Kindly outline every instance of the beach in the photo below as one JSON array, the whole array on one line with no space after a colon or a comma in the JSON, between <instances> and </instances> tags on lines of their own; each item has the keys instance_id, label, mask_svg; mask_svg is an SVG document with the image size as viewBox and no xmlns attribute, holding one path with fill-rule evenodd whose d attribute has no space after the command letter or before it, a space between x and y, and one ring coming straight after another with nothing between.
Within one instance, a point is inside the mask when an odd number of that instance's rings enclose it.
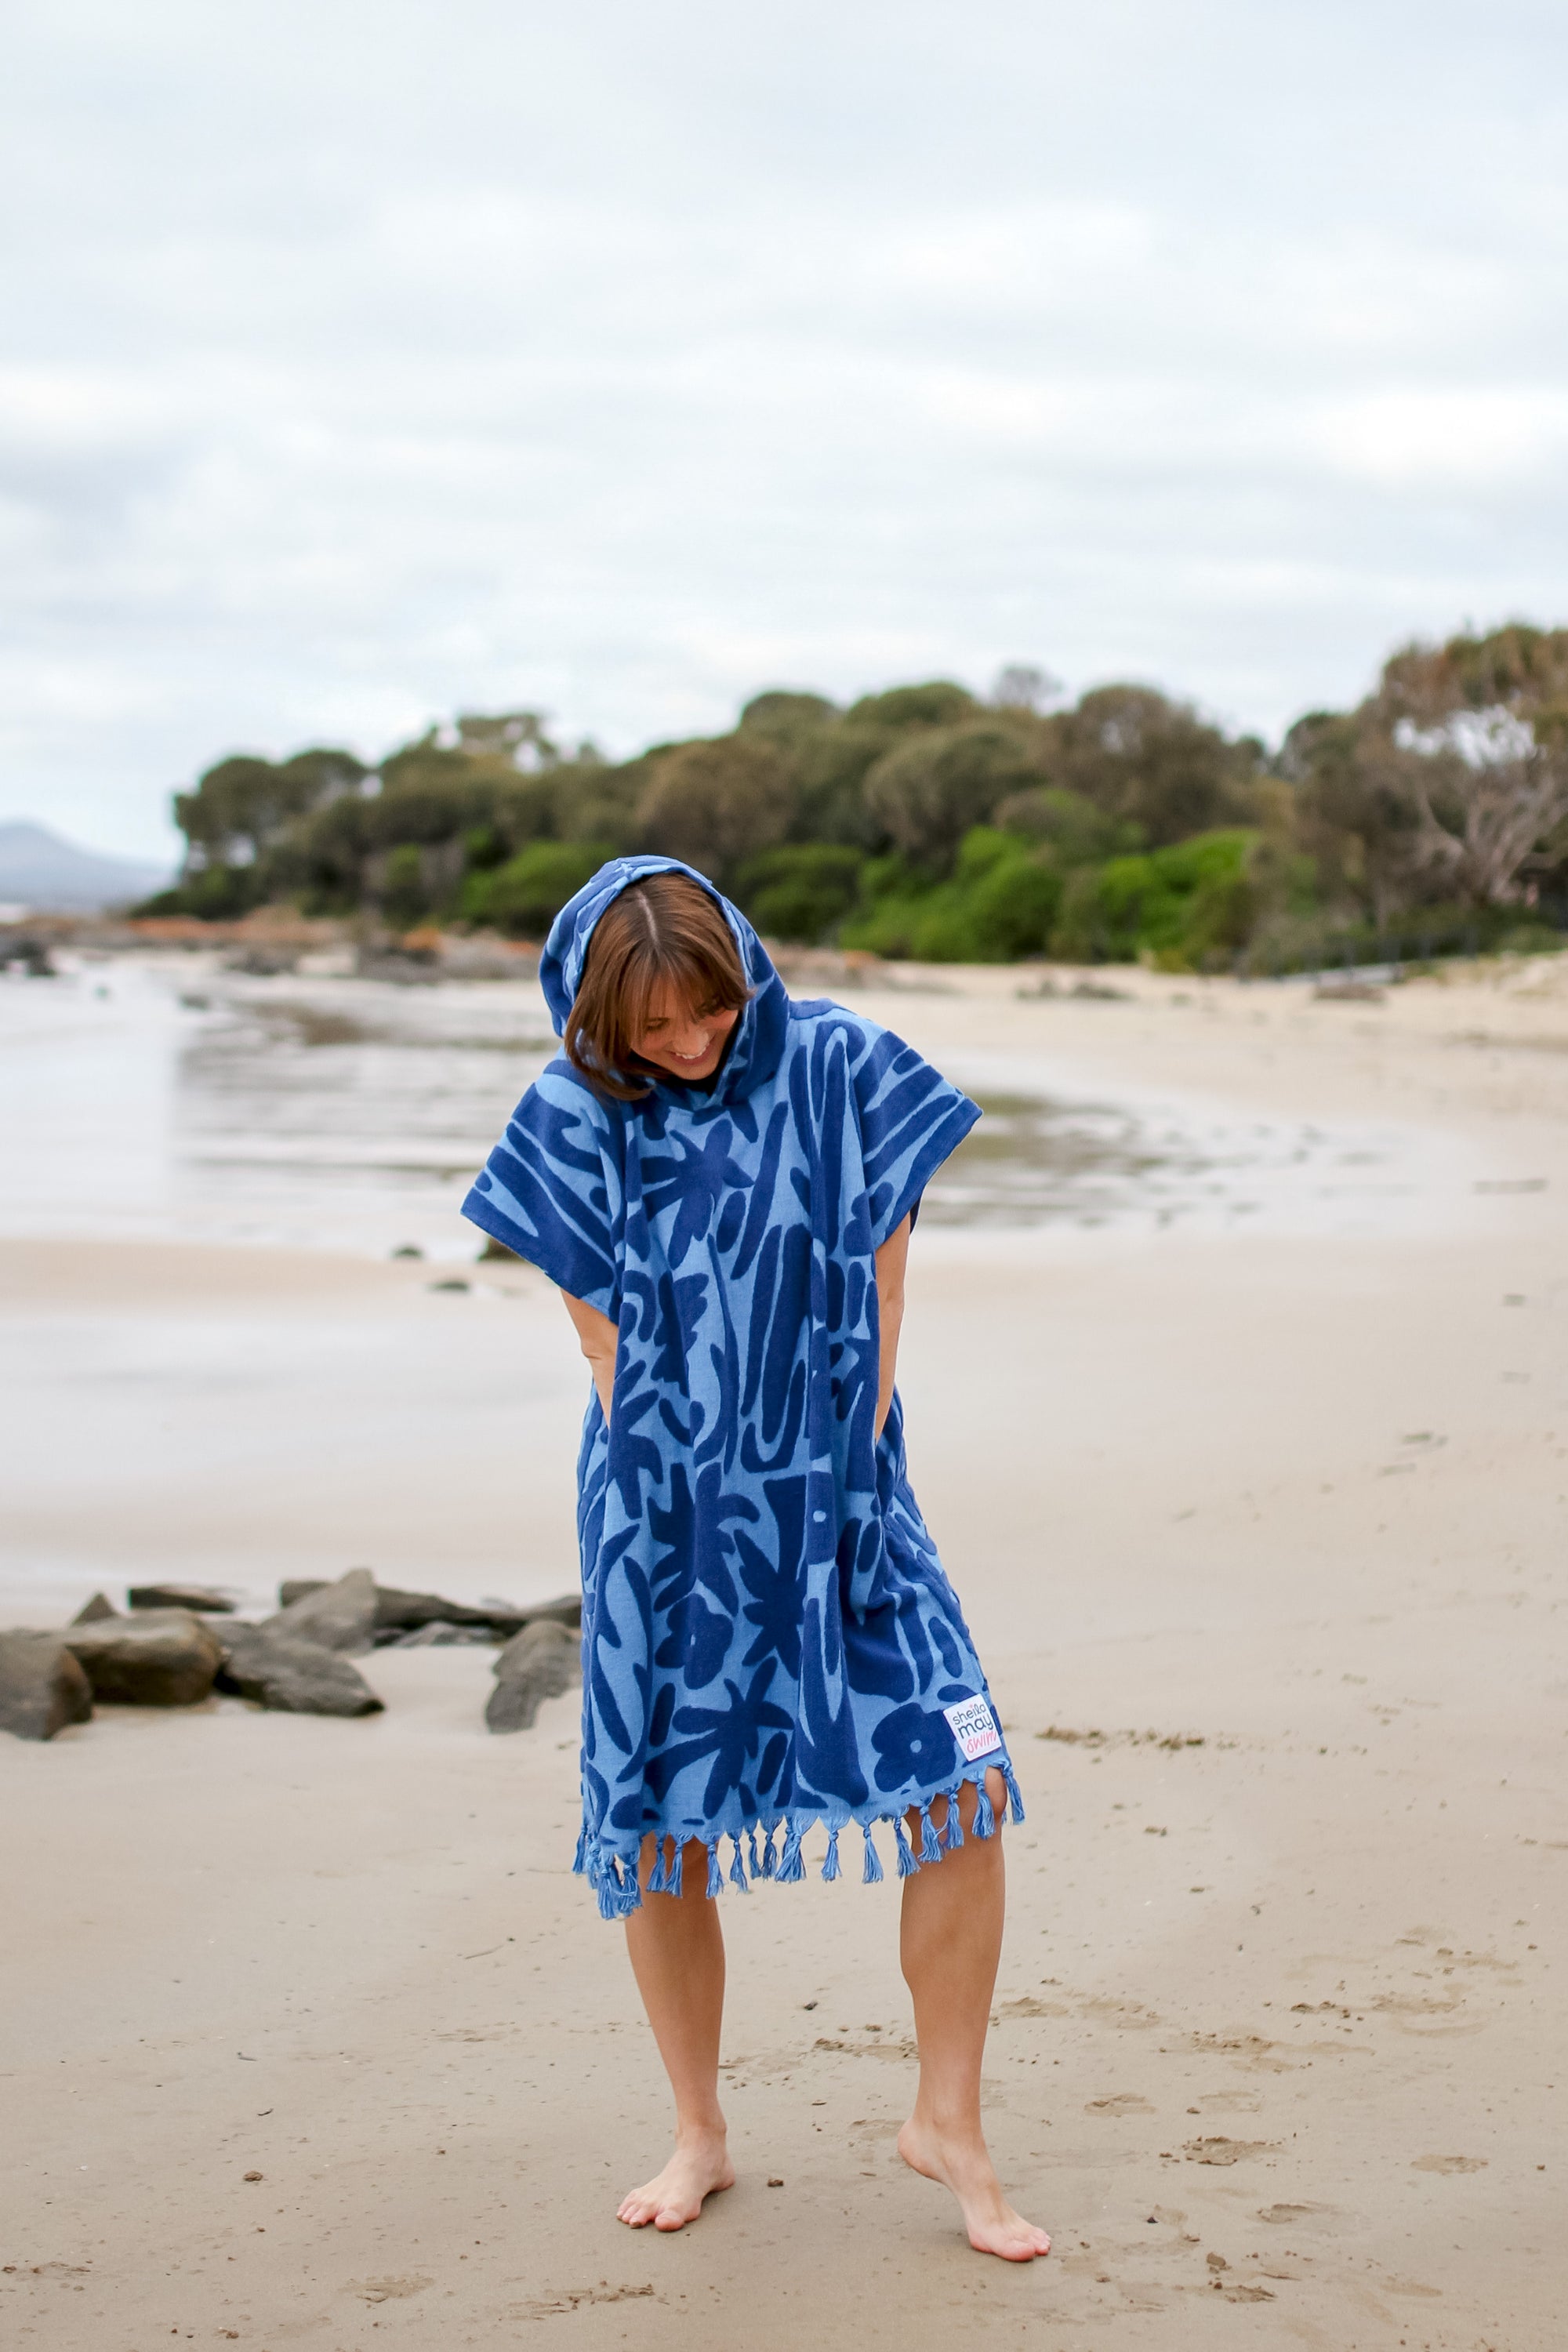
<instances>
[{"instance_id":1,"label":"beach","mask_svg":"<svg viewBox=\"0 0 1568 2352\"><path fill-rule=\"evenodd\" d=\"M663 2160L668 2095L620 1945L569 1869L576 1827L576 1692L548 1701L531 1732L486 1735L487 1649L382 1650L360 1663L387 1711L353 1723L259 1713L236 1698L175 1711L106 1707L46 1746L0 1740L8 1923L0 2015L6 2340L58 2352L144 2352L171 2338L362 2352L374 2343L694 2347L1030 2343L1058 2352L1219 2345L1548 2352L1559 2343L1567 1843L1561 1798L1568 1693L1562 1528L1568 1478L1568 971L1536 958L1352 995L1144 973L907 969L824 983L993 1102L1001 1156L955 1171L916 1232L900 1362L912 1477L979 1645L1021 1768L1028 1821L1006 1832L1011 1911L986 2070L994 2154L1019 2206L1055 2234L1049 2261L1016 2269L970 2252L944 2192L902 2170L892 2146L914 2084L892 1880L725 1892L731 1970L723 2082L740 2181L679 2237L626 2231L615 2203ZM334 1130L353 1178L325 1188L321 1129L247 1111L272 1156L218 1134L217 1011L127 965L107 972L146 1069L187 1073L161 1128L128 1083L124 1151L37 1088L0 1204L0 1377L9 1438L0 1585L6 1623L59 1623L95 1591L167 1575L232 1585L258 1612L282 1580L372 1566L383 1582L538 1601L574 1580L573 1468L586 1374L550 1286L521 1265L484 1263L451 1213L463 1142L543 1049L512 997L472 995L496 1076L384 1150L368 1124ZM86 985L15 1028L14 1076L71 1033L105 1074L132 1066ZM245 999L311 1052L404 1053L384 1034L308 1045L300 984L263 982ZM426 1063L446 1070L442 1009L431 992Z\"/></svg>"}]
</instances>

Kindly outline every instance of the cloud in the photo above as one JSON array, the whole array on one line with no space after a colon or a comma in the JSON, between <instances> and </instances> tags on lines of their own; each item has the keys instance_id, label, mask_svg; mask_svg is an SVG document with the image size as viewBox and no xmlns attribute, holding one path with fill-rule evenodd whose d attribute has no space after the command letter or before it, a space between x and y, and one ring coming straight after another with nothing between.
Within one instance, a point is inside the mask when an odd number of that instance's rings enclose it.
<instances>
[{"instance_id":1,"label":"cloud","mask_svg":"<svg viewBox=\"0 0 1568 2352\"><path fill-rule=\"evenodd\" d=\"M727 720L741 695L776 677L842 693L937 669L984 682L1005 658L1037 658L1077 686L1117 673L1161 679L1260 730L1360 688L1394 639L1520 610L1563 617L1568 327L1542 295L1563 260L1565 29L1557 11L1505 1L1481 23L1448 1L1262 11L1237 0L1111 0L1094 13L1008 0L979 13L932 0L747 15L697 0L672 16L614 0L577 14L523 0L384 1L372 20L349 3L56 0L22 13L0 110L5 215L26 230L1 262L0 513L1 803L125 850L159 848L167 791L226 750L338 738L368 753L451 709L535 702L615 748Z\"/></svg>"}]
</instances>

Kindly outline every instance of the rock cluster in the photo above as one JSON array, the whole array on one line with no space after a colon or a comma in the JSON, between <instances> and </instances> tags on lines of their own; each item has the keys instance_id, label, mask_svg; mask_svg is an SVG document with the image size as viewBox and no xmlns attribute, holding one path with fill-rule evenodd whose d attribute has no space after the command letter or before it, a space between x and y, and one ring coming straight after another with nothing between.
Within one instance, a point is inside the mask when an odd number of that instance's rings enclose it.
<instances>
[{"instance_id":1,"label":"rock cluster","mask_svg":"<svg viewBox=\"0 0 1568 2352\"><path fill-rule=\"evenodd\" d=\"M0 1632L0 1730L40 1741L91 1717L94 1702L163 1706L197 1705L215 1690L237 1695L268 1710L343 1717L373 1715L384 1706L350 1659L378 1647L503 1642L485 1719L493 1731L531 1727L542 1700L579 1679L580 1598L574 1594L526 1610L499 1601L470 1607L435 1596L378 1587L369 1569L354 1569L335 1581L289 1581L280 1586L279 1612L258 1624L233 1616L233 1601L216 1588L167 1582L130 1589L128 1614L97 1592L64 1630Z\"/></svg>"}]
</instances>

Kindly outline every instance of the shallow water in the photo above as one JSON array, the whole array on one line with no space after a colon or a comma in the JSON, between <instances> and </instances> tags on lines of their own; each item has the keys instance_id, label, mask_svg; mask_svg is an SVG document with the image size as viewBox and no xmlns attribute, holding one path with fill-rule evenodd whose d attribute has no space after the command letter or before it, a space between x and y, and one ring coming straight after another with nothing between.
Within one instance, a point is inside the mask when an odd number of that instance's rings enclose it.
<instances>
[{"instance_id":1,"label":"shallow water","mask_svg":"<svg viewBox=\"0 0 1568 2352\"><path fill-rule=\"evenodd\" d=\"M402 1246L436 1259L472 1257L478 1240L457 1213L462 1196L517 1099L554 1050L542 996L530 981L423 985L296 975L264 979L222 971L212 956L131 956L77 961L58 979L0 982L0 1232L133 1235L340 1248L382 1256ZM1435 1174L1435 1140L1408 1129L1243 1118L1225 1105L1098 1086L1084 1064L975 1052L957 1057L949 1073L977 1097L987 1117L929 1188L921 1213L933 1225L1212 1228L1285 1223L1351 1232L1406 1216Z\"/></svg>"}]
</instances>

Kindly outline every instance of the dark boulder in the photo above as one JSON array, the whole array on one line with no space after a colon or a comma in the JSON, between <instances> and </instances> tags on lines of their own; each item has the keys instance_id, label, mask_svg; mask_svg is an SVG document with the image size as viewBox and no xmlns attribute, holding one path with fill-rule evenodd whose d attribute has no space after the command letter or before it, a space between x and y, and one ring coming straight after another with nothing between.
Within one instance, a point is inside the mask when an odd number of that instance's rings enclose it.
<instances>
[{"instance_id":1,"label":"dark boulder","mask_svg":"<svg viewBox=\"0 0 1568 2352\"><path fill-rule=\"evenodd\" d=\"M208 1696L224 1653L211 1629L198 1617L182 1609L102 1619L68 1627L60 1637L85 1670L95 1701L154 1706L196 1704Z\"/></svg>"},{"instance_id":2,"label":"dark boulder","mask_svg":"<svg viewBox=\"0 0 1568 2352\"><path fill-rule=\"evenodd\" d=\"M120 1613L102 1591L94 1593L71 1622L75 1624L85 1624L118 1617Z\"/></svg>"},{"instance_id":3,"label":"dark boulder","mask_svg":"<svg viewBox=\"0 0 1568 2352\"><path fill-rule=\"evenodd\" d=\"M16 1631L0 1633L0 1727L18 1738L38 1741L48 1740L68 1725L90 1719L93 1696L85 1672L58 1633Z\"/></svg>"},{"instance_id":4,"label":"dark boulder","mask_svg":"<svg viewBox=\"0 0 1568 2352\"><path fill-rule=\"evenodd\" d=\"M508 1733L531 1727L543 1699L559 1695L581 1680L581 1639L560 1622L544 1619L529 1625L508 1643L495 1663L496 1685L486 1706L486 1723L491 1733Z\"/></svg>"},{"instance_id":5,"label":"dark boulder","mask_svg":"<svg viewBox=\"0 0 1568 2352\"><path fill-rule=\"evenodd\" d=\"M326 1649L345 1654L360 1654L372 1648L376 1620L376 1589L370 1570L354 1569L334 1582L321 1585L294 1599L267 1622L268 1629L286 1640L315 1643Z\"/></svg>"},{"instance_id":6,"label":"dark boulder","mask_svg":"<svg viewBox=\"0 0 1568 2352\"><path fill-rule=\"evenodd\" d=\"M376 1633L376 1647L400 1650L442 1646L487 1646L495 1638L487 1627L451 1623L437 1619L407 1633L393 1631Z\"/></svg>"},{"instance_id":7,"label":"dark boulder","mask_svg":"<svg viewBox=\"0 0 1568 2352\"><path fill-rule=\"evenodd\" d=\"M179 1608L207 1614L232 1614L236 1605L234 1600L215 1588L198 1584L177 1582L161 1582L130 1588L126 1596L131 1611Z\"/></svg>"},{"instance_id":8,"label":"dark boulder","mask_svg":"<svg viewBox=\"0 0 1568 2352\"><path fill-rule=\"evenodd\" d=\"M360 1717L382 1711L384 1705L346 1657L316 1643L288 1636L275 1620L264 1627L238 1622L225 1625L222 1637L227 1655L217 1675L217 1688L254 1701L267 1710L347 1717Z\"/></svg>"},{"instance_id":9,"label":"dark boulder","mask_svg":"<svg viewBox=\"0 0 1568 2352\"><path fill-rule=\"evenodd\" d=\"M458 1603L436 1594L374 1586L376 1637L416 1631L426 1624L437 1622L478 1628L506 1639L532 1623L548 1620L573 1626L581 1624L582 1594L575 1592L535 1605L522 1606L490 1599L473 1605ZM297 1602L329 1589L321 1580L287 1580L279 1585L279 1607L286 1611Z\"/></svg>"}]
</instances>

